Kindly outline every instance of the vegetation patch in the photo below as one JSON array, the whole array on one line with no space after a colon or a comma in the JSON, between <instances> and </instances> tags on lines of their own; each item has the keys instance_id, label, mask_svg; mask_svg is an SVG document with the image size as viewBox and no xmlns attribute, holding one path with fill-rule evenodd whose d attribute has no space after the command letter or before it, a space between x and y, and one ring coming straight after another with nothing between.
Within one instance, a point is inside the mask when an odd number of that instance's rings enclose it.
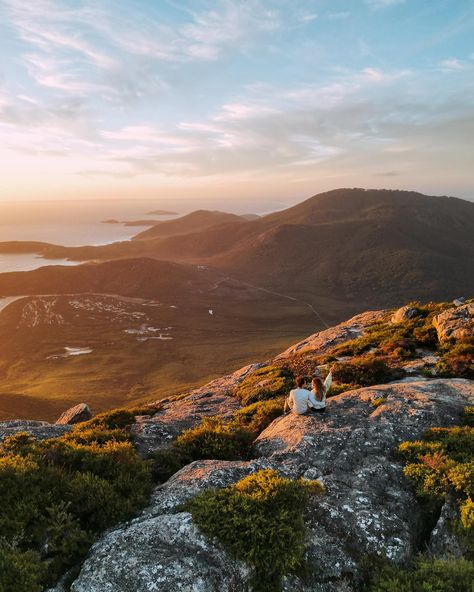
<instances>
[{"instance_id":1,"label":"vegetation patch","mask_svg":"<svg viewBox=\"0 0 474 592\"><path fill-rule=\"evenodd\" d=\"M474 379L474 336L457 342L444 345L441 351L441 357L437 365L438 375L444 377L458 377L470 379Z\"/></svg>"},{"instance_id":2,"label":"vegetation patch","mask_svg":"<svg viewBox=\"0 0 474 592\"><path fill-rule=\"evenodd\" d=\"M406 319L402 322L394 324L390 320L377 322L367 328L364 335L339 345L332 350L331 354L339 356L357 356L369 352L395 360L406 360L414 357L417 348L436 349L439 345L436 329L433 325L433 317L453 306L447 303L430 303L422 305L418 302L413 302L408 305L416 309L417 313L414 318Z\"/></svg>"},{"instance_id":3,"label":"vegetation patch","mask_svg":"<svg viewBox=\"0 0 474 592\"><path fill-rule=\"evenodd\" d=\"M282 478L275 470L262 470L241 480L234 485L220 490L206 490L186 504L185 509L191 513L194 521L205 534L219 543L233 556L251 565L255 569L251 584L254 592L271 592L280 590L282 577L287 573L294 572L302 568L305 538L304 511L310 495L323 492L323 486L316 481L293 480Z\"/></svg>"},{"instance_id":4,"label":"vegetation patch","mask_svg":"<svg viewBox=\"0 0 474 592\"><path fill-rule=\"evenodd\" d=\"M225 421L216 417L204 418L198 426L184 431L168 449L153 452L149 457L152 463L152 471L156 480L163 482L184 466L196 460L239 460L248 458L251 446L256 434L238 421Z\"/></svg>"},{"instance_id":5,"label":"vegetation patch","mask_svg":"<svg viewBox=\"0 0 474 592\"><path fill-rule=\"evenodd\" d=\"M469 554L474 555L474 427L469 425L472 421L472 408L468 407L465 413L465 421L468 425L445 428L432 428L428 430L423 441L405 442L399 446L399 452L407 461L404 471L405 476L412 482L420 498L430 502L440 503L448 496L455 500L459 511L458 522L452 526L459 532Z\"/></svg>"},{"instance_id":6,"label":"vegetation patch","mask_svg":"<svg viewBox=\"0 0 474 592\"><path fill-rule=\"evenodd\" d=\"M119 522L131 518L145 503L151 490L151 478L148 464L138 457L125 428L125 415L121 413L79 424L67 435L39 442L26 433L20 433L5 439L0 448L0 586L0 592L38 592L53 584L61 574L82 560L91 545L101 532Z\"/></svg>"},{"instance_id":7,"label":"vegetation patch","mask_svg":"<svg viewBox=\"0 0 474 592\"><path fill-rule=\"evenodd\" d=\"M284 410L284 397L278 397L280 398L263 401L259 401L243 408L237 411L235 419L238 423L254 433L255 438L278 417L282 415Z\"/></svg>"},{"instance_id":8,"label":"vegetation patch","mask_svg":"<svg viewBox=\"0 0 474 592\"><path fill-rule=\"evenodd\" d=\"M342 383L360 387L370 386L385 383L401 378L404 374L402 370L392 368L382 359L374 355L368 355L354 358L349 362L339 362L333 365L333 378L338 384Z\"/></svg>"},{"instance_id":9,"label":"vegetation patch","mask_svg":"<svg viewBox=\"0 0 474 592\"><path fill-rule=\"evenodd\" d=\"M235 390L235 394L240 400L242 405L246 406L259 401L276 398L287 393L293 386L293 373L287 368L270 365L258 369L245 378L239 386Z\"/></svg>"},{"instance_id":10,"label":"vegetation patch","mask_svg":"<svg viewBox=\"0 0 474 592\"><path fill-rule=\"evenodd\" d=\"M410 569L402 570L398 567L391 565L386 566L379 575L371 588L371 592L472 592L474 577L474 563L465 559L451 560L435 560L427 558L419 558Z\"/></svg>"}]
</instances>

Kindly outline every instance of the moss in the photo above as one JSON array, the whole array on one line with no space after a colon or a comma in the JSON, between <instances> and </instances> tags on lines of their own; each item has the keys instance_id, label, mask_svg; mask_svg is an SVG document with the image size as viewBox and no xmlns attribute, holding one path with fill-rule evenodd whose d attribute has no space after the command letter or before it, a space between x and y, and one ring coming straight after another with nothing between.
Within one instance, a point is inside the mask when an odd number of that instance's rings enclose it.
<instances>
[{"instance_id":1,"label":"moss","mask_svg":"<svg viewBox=\"0 0 474 592\"><path fill-rule=\"evenodd\" d=\"M194 521L205 534L219 543L233 556L251 565L255 569L251 587L254 591L267 592L280 590L281 580L284 575L302 567L305 538L305 530L303 514L311 494L322 492L322 486L317 482L295 481L280 477L275 470L262 470L241 480L234 485L220 490L206 490L186 504L186 510L190 511Z\"/></svg>"},{"instance_id":2,"label":"moss","mask_svg":"<svg viewBox=\"0 0 474 592\"><path fill-rule=\"evenodd\" d=\"M371 400L371 402L374 408L377 408L382 405L387 401L387 398L383 396L379 396L381 397L377 397Z\"/></svg>"},{"instance_id":3,"label":"moss","mask_svg":"<svg viewBox=\"0 0 474 592\"><path fill-rule=\"evenodd\" d=\"M266 366L258 369L245 378L242 382L235 390L235 394L245 406L256 402L275 398L287 393L293 386L293 375L291 371L284 367L270 366Z\"/></svg>"}]
</instances>

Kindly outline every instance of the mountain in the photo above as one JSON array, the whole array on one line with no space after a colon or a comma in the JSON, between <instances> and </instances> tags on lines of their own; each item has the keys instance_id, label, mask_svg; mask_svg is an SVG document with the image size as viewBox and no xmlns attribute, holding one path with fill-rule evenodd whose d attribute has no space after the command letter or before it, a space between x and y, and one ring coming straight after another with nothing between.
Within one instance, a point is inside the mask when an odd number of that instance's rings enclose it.
<instances>
[{"instance_id":1,"label":"mountain","mask_svg":"<svg viewBox=\"0 0 474 592\"><path fill-rule=\"evenodd\" d=\"M212 267L238 280L306 301L319 310L325 311L331 321L338 320L355 311L353 305L357 302L358 310L371 307L396 305L410 299L449 298L474 292L474 275L471 268L474 255L474 203L456 198L428 196L408 191L350 189L339 189L319 194L291 208L255 220L220 212L198 211L172 221L162 222L139 234L131 241L96 247L63 247L41 244L32 245L37 252L51 258L67 257L78 260L100 260L145 257ZM21 243L0 245L0 250L25 250Z\"/></svg>"},{"instance_id":2,"label":"mountain","mask_svg":"<svg viewBox=\"0 0 474 592\"><path fill-rule=\"evenodd\" d=\"M239 279L317 303L322 299L335 298L345 302L357 299L362 306L394 305L410 298L444 298L472 292L474 288L472 265L474 254L474 203L454 198L425 196L414 192L354 189L341 189L317 195L294 207L247 223L232 223L213 227L204 233L193 233L179 238L171 237L153 245L155 254L168 259L205 263L223 270Z\"/></svg>"},{"instance_id":3,"label":"mountain","mask_svg":"<svg viewBox=\"0 0 474 592\"><path fill-rule=\"evenodd\" d=\"M156 224L154 227L142 232L135 237L135 240L156 238L160 237L177 236L199 231L204 231L211 227L230 222L241 222L247 218L218 211L198 210L174 220L166 221Z\"/></svg>"}]
</instances>

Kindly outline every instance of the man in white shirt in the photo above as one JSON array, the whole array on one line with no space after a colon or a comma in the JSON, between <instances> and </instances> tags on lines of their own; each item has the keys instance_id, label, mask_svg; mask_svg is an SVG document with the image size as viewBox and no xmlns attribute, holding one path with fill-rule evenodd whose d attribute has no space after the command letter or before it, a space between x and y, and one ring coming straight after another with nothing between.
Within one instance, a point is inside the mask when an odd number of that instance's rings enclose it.
<instances>
[{"instance_id":1,"label":"man in white shirt","mask_svg":"<svg viewBox=\"0 0 474 592\"><path fill-rule=\"evenodd\" d=\"M289 396L285 402L285 412L287 407L294 413L301 415L307 412L309 408L313 407L313 402L314 396L312 392L304 388L305 378L303 377L298 377L295 382L297 388L291 390Z\"/></svg>"}]
</instances>

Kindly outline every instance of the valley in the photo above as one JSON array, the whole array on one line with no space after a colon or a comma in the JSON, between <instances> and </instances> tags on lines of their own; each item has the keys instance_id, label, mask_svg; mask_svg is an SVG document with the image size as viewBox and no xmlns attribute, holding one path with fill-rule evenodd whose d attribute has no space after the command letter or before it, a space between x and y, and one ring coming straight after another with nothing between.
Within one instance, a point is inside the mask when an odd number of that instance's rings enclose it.
<instances>
[{"instance_id":1,"label":"valley","mask_svg":"<svg viewBox=\"0 0 474 592\"><path fill-rule=\"evenodd\" d=\"M177 293L175 300L165 297L164 302L148 298L94 293L56 294L8 298L6 307L0 313L0 420L18 417L52 420L63 408L80 401L86 402L96 411L162 397L182 391L217 376L224 369L230 371L258 356L274 354L288 343L306 333L308 325L317 326L317 321L305 305L237 285L233 286L223 281L219 285L209 284L209 292L190 292L188 297Z\"/></svg>"}]
</instances>

